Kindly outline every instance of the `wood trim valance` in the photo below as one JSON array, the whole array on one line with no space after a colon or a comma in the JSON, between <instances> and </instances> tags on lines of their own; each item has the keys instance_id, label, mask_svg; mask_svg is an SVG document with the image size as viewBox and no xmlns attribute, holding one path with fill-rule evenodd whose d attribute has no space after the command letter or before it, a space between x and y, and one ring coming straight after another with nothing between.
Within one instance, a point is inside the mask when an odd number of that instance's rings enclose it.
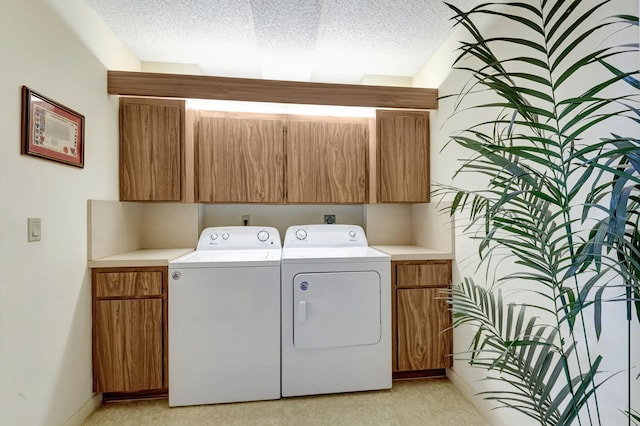
<instances>
[{"instance_id":1,"label":"wood trim valance","mask_svg":"<svg viewBox=\"0 0 640 426\"><path fill-rule=\"evenodd\" d=\"M382 108L437 109L438 101L438 89L406 87L319 83L218 77L195 75L171 74L138 72L108 71L107 90L109 94L116 95L225 100L261 102L369 107Z\"/></svg>"}]
</instances>

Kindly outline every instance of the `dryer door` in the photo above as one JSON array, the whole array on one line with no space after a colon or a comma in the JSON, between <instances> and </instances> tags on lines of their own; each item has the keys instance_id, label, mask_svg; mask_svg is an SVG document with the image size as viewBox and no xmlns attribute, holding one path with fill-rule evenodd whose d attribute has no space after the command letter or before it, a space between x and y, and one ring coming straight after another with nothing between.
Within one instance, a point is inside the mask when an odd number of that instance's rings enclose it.
<instances>
[{"instance_id":1,"label":"dryer door","mask_svg":"<svg viewBox=\"0 0 640 426\"><path fill-rule=\"evenodd\" d=\"M294 346L299 349L312 349L377 344L381 336L381 286L379 274L375 271L357 271L350 272L302 273L294 276L293 289L293 298Z\"/></svg>"}]
</instances>

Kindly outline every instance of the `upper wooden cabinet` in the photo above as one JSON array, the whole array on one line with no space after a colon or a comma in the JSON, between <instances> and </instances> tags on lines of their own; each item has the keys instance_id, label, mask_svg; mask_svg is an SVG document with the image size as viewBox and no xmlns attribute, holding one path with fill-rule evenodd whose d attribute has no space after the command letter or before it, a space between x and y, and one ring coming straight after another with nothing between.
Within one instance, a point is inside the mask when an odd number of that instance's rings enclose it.
<instances>
[{"instance_id":1,"label":"upper wooden cabinet","mask_svg":"<svg viewBox=\"0 0 640 426\"><path fill-rule=\"evenodd\" d=\"M133 98L122 97L120 101L120 142L119 146L120 158L120 201L193 201L193 173L191 165L192 161L185 133L187 117L184 100Z\"/></svg>"},{"instance_id":2,"label":"upper wooden cabinet","mask_svg":"<svg viewBox=\"0 0 640 426\"><path fill-rule=\"evenodd\" d=\"M284 127L282 115L252 114L239 114L208 112L202 112L199 119L196 153L196 170L197 198L199 202L258 203L284 203Z\"/></svg>"},{"instance_id":3,"label":"upper wooden cabinet","mask_svg":"<svg viewBox=\"0 0 640 426\"><path fill-rule=\"evenodd\" d=\"M173 201L215 203L298 203L339 204L390 203L429 203L429 120L427 111L377 110L375 118L331 117L199 111L187 110L184 100L122 97L120 103L120 201Z\"/></svg>"},{"instance_id":4,"label":"upper wooden cabinet","mask_svg":"<svg viewBox=\"0 0 640 426\"><path fill-rule=\"evenodd\" d=\"M376 171L377 203L422 203L430 201L429 171L429 117L426 111L376 110L376 128L377 132L376 151Z\"/></svg>"},{"instance_id":5,"label":"upper wooden cabinet","mask_svg":"<svg viewBox=\"0 0 640 426\"><path fill-rule=\"evenodd\" d=\"M287 202L292 203L331 203L342 204L367 202L368 176L368 156L369 132L367 119L334 117L313 117L289 116L287 122L286 150L287 154Z\"/></svg>"}]
</instances>

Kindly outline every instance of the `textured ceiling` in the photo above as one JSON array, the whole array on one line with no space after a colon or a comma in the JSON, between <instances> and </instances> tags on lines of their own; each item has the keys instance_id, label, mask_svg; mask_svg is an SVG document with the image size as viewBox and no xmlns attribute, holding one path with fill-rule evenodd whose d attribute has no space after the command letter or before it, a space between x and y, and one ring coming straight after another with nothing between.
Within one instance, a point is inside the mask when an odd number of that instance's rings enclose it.
<instances>
[{"instance_id":1,"label":"textured ceiling","mask_svg":"<svg viewBox=\"0 0 640 426\"><path fill-rule=\"evenodd\" d=\"M197 64L204 75L322 82L361 83L363 76L375 75L411 77L418 71L451 33L451 12L441 0L84 0L141 61ZM479 0L458 0L453 3L465 10Z\"/></svg>"}]
</instances>

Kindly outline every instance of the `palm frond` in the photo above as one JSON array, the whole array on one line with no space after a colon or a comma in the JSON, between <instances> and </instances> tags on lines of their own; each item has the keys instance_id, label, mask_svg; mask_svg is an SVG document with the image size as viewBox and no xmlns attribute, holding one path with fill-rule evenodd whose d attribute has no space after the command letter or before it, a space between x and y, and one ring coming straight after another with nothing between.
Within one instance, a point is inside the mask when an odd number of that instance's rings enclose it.
<instances>
[{"instance_id":1,"label":"palm frond","mask_svg":"<svg viewBox=\"0 0 640 426\"><path fill-rule=\"evenodd\" d=\"M482 367L496 374L488 378L510 384L510 390L485 392L481 393L486 399L498 401L507 407L513 408L547 425L567 424L578 415L582 406L586 404L594 388L582 385L584 379L594 379L600 361L599 357L586 374L575 378L569 383L559 388L555 385L568 373L564 359L570 358L575 346L568 346L564 353L559 347L559 329L538 323L537 317L527 317L527 305L508 304L505 312L501 291L496 294L474 284L472 280L468 279L452 291L451 305L455 326L470 324L476 328L469 350L458 355L467 358L472 366Z\"/></svg>"},{"instance_id":2,"label":"palm frond","mask_svg":"<svg viewBox=\"0 0 640 426\"><path fill-rule=\"evenodd\" d=\"M461 44L452 68L469 76L459 93L441 98L453 100L453 115L471 111L495 111L495 120L481 119L451 137L451 141L470 153L454 174L454 179L466 172L487 179L483 188L438 187L434 193L453 195L450 213L465 214L468 219L463 231L477 243L479 261L489 266L493 255L505 256L521 269L517 272L496 273L493 284L502 285L518 282L543 302L536 305L505 305L501 293L485 290L467 279L453 292L452 307L455 326L470 325L475 331L466 354L468 363L491 373L489 379L508 384L510 388L487 391L483 396L536 419L540 424L568 424L584 416L592 423L600 423L597 393L600 384L596 380L602 358L592 354L584 312L588 308L594 311L592 327L598 337L602 331L602 305L610 300L623 300L640 315L640 144L637 139L614 135L594 140L593 135L614 119L627 119L640 126L637 60L629 61L636 69L619 69L625 57L637 58L639 43L613 44L607 36L621 28L638 25L638 17L621 14L595 22L612 2L603 0L585 5L581 0L543 0L537 4L521 2L486 2L465 12L447 3L455 14L453 20L467 31L471 38ZM521 30L486 37L476 23L476 17L487 17ZM611 73L586 87L577 83L596 68ZM605 299L605 289L619 289L621 295ZM537 314L546 318L544 323L535 318ZM625 92L620 85L634 89Z\"/></svg>"}]
</instances>

